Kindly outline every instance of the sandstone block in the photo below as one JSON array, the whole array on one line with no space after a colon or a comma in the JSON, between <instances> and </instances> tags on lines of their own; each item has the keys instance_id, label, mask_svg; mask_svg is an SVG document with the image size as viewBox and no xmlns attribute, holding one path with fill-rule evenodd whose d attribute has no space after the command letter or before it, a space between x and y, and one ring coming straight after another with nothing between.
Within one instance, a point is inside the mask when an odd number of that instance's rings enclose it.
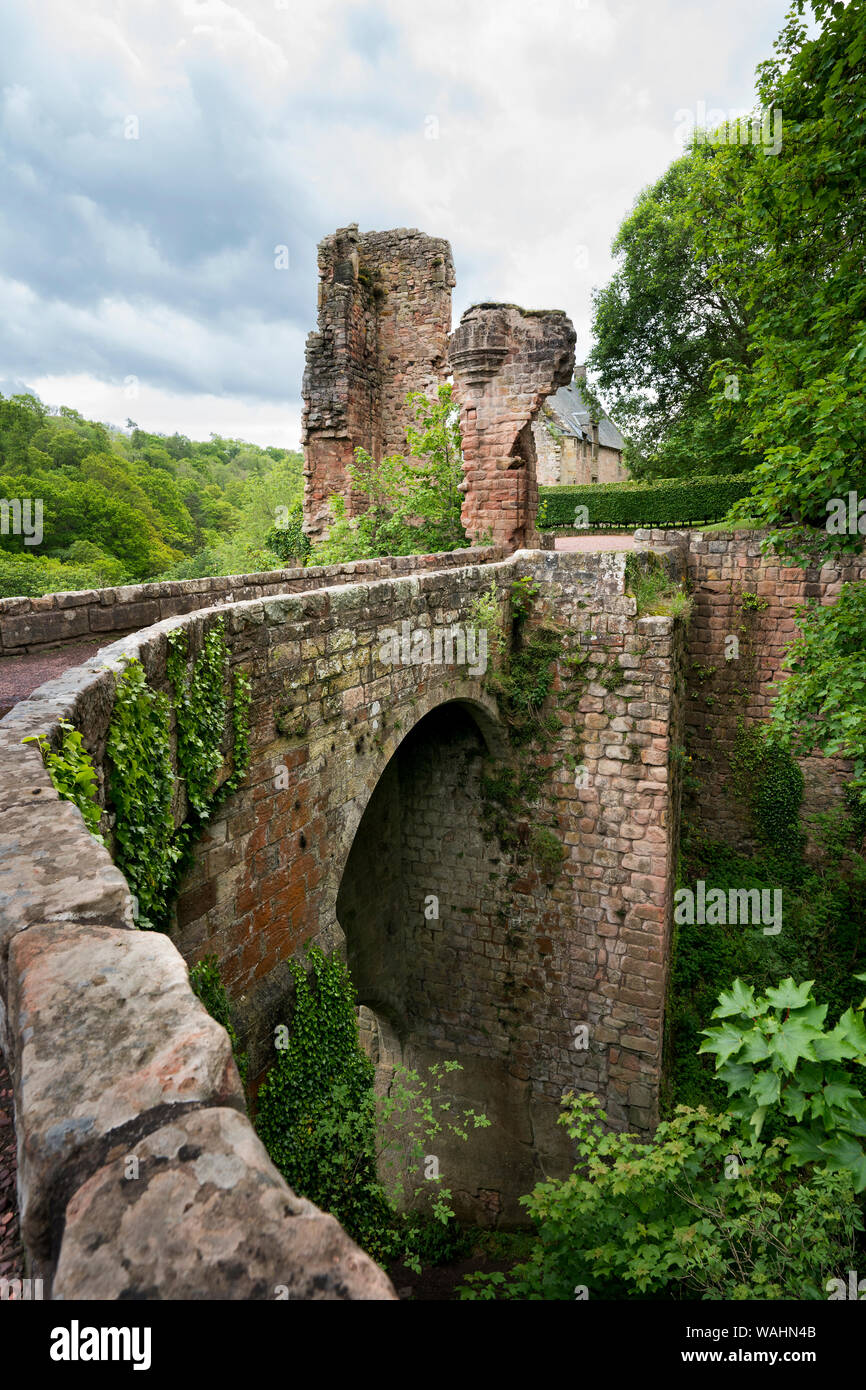
<instances>
[{"instance_id":1,"label":"sandstone block","mask_svg":"<svg viewBox=\"0 0 866 1390\"><path fill-rule=\"evenodd\" d=\"M11 940L34 922L88 920L120 928L133 926L132 903L126 880L110 859L107 850L88 833L80 811L68 801L61 801L47 793L33 798L33 804L12 805L4 809L0 831L0 996L7 997L7 959Z\"/></svg>"},{"instance_id":2,"label":"sandstone block","mask_svg":"<svg viewBox=\"0 0 866 1390\"><path fill-rule=\"evenodd\" d=\"M114 1144L107 1161L78 1190L68 1204L53 1292L60 1299L357 1300L392 1300L396 1297L388 1277L350 1240L335 1219L294 1194L274 1168L246 1117L229 1108L209 1108L185 1114L128 1146ZM137 1166L137 1178L123 1175Z\"/></svg>"},{"instance_id":3,"label":"sandstone block","mask_svg":"<svg viewBox=\"0 0 866 1390\"><path fill-rule=\"evenodd\" d=\"M35 925L14 939L9 952L9 1029L21 1049L16 1065L22 1239L31 1253L48 1258L57 1215L58 1189L87 1178L102 1162L106 1143L126 1133L128 1145L177 1106L228 1104L242 1110L244 1100L227 1033L206 1012L190 989L185 963L169 939L161 934L57 923Z\"/></svg>"}]
</instances>

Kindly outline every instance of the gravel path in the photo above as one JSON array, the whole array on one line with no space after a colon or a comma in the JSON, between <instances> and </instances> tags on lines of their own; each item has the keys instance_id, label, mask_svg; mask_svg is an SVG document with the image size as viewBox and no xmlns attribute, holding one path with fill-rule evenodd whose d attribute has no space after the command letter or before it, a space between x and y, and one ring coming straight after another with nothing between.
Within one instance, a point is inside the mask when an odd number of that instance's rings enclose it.
<instances>
[{"instance_id":1,"label":"gravel path","mask_svg":"<svg viewBox=\"0 0 866 1390\"><path fill-rule=\"evenodd\" d=\"M555 550L560 551L583 552L635 550L636 542L633 534L617 533L595 533L584 536L557 537L555 541Z\"/></svg>"},{"instance_id":2,"label":"gravel path","mask_svg":"<svg viewBox=\"0 0 866 1390\"><path fill-rule=\"evenodd\" d=\"M16 1141L13 1119L12 1085L3 1054L0 1052L0 1279L20 1279L24 1277L23 1254L20 1243L18 1220L16 1184L17 1164Z\"/></svg>"},{"instance_id":3,"label":"gravel path","mask_svg":"<svg viewBox=\"0 0 866 1390\"><path fill-rule=\"evenodd\" d=\"M22 656L0 658L0 719L8 712L14 704L28 696L43 683L59 676L67 669L87 662L98 650L117 638L113 635L77 640Z\"/></svg>"}]
</instances>

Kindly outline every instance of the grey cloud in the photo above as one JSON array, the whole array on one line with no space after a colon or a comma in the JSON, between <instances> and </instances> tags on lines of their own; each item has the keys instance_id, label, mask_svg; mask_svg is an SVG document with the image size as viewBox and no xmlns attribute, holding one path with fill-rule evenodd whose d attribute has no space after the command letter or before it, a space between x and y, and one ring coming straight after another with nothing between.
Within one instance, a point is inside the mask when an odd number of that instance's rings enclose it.
<instances>
[{"instance_id":1,"label":"grey cloud","mask_svg":"<svg viewBox=\"0 0 866 1390\"><path fill-rule=\"evenodd\" d=\"M96 0L81 8L14 0L6 8L0 80L0 371L10 378L86 373L111 382L133 374L167 391L223 394L276 403L297 397L303 368L303 337L316 321L316 242L336 226L357 219L364 229L413 224L452 241L458 272L455 312L478 297L518 298L532 307L565 307L576 319L588 311L589 283L568 277L571 244L592 241L594 269L633 196L677 153L657 133L673 126L673 110L698 97L727 106L715 90L691 92L696 7L681 0L658 0L658 10L607 0L618 29L611 51L584 49L564 3L561 22L537 35L537 15L516 0L500 0L488 28L463 0L445 0L435 15L394 0L293 0L281 11L267 0L222 5ZM769 53L765 18L748 22L752 0L732 0L724 22L743 29L735 62L750 80L755 61ZM429 113L440 118L441 139L425 143L422 124ZM132 114L140 120L139 140L123 139L123 120ZM276 245L289 247L290 269L274 269ZM648 127L656 132L646 163L637 152ZM703 73L714 70L706 42L699 55ZM704 27L721 23L707 5ZM74 42L96 13L103 20Z\"/></svg>"}]
</instances>

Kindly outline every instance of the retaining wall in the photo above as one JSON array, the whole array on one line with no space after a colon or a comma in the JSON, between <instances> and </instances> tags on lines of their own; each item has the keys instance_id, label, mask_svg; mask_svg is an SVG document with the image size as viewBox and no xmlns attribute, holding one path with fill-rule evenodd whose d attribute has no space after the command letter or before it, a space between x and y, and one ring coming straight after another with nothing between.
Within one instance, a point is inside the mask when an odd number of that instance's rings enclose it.
<instances>
[{"instance_id":1,"label":"retaining wall","mask_svg":"<svg viewBox=\"0 0 866 1390\"><path fill-rule=\"evenodd\" d=\"M712 838L745 851L756 847L749 811L732 784L730 761L741 721L748 725L768 719L773 697L773 683L784 677L782 658L796 634L796 609L812 598L824 604L833 602L843 582L862 582L866 575L866 557L846 555L806 569L762 548L767 532L753 531L712 532L646 529L634 532L639 544L680 547L685 559L685 575L694 594L694 608L687 639L686 737L700 787L696 808L700 825ZM851 777L852 765L848 760L815 755L799 760L806 780L801 815L812 845L816 815L840 804L844 783ZM737 638L738 655L726 658L730 637Z\"/></svg>"}]
</instances>

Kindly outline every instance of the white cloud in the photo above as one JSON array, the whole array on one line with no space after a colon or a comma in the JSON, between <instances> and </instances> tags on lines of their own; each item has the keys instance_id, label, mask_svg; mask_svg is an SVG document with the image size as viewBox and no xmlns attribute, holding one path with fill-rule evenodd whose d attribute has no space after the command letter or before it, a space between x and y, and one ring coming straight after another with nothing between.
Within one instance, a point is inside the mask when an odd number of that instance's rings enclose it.
<instances>
[{"instance_id":1,"label":"white cloud","mask_svg":"<svg viewBox=\"0 0 866 1390\"><path fill-rule=\"evenodd\" d=\"M290 449L297 448L300 431L300 402L293 407L238 398L192 393L179 394L143 385L136 396L131 397L122 383L114 384L100 381L89 375L72 373L28 379L27 386L47 404L55 406L72 403L84 416L125 429L128 418L147 431L169 434L177 432L190 438L207 439L212 432L228 438L242 438L264 446L273 445ZM22 390L21 383L15 383L16 390Z\"/></svg>"},{"instance_id":2,"label":"white cloud","mask_svg":"<svg viewBox=\"0 0 866 1390\"><path fill-rule=\"evenodd\" d=\"M454 314L483 297L568 310L586 349L592 288L610 275L609 245L637 193L676 157L676 112L698 105L731 109L750 105L755 64L769 55L788 0L729 0L724 6L683 0L498 0L496 5L453 0L411 7L402 0L154 0L80 0L73 9L60 0L11 0L5 22L0 101L0 309L4 324L0 377L51 381L79 394L64 402L85 410L84 399L109 399L129 373L140 377L155 419L204 437L230 417L239 431L298 430L304 338L315 322L315 242L339 225L358 220L363 230L412 225L451 240L458 272ZM276 274L272 252L277 244L290 247L290 271ZM137 116L138 139L124 139L124 121Z\"/></svg>"}]
</instances>

